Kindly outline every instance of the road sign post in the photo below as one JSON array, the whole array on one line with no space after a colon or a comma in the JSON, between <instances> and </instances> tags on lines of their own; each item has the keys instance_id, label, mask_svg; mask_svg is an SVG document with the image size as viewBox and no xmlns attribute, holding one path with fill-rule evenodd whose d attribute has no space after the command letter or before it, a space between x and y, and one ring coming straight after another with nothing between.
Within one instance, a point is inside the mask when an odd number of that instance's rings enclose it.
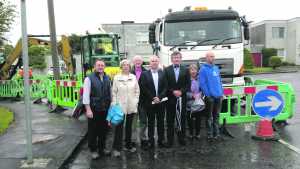
<instances>
[{"instance_id":1,"label":"road sign post","mask_svg":"<svg viewBox=\"0 0 300 169\"><path fill-rule=\"evenodd\" d=\"M27 30L26 11L26 4L25 0L21 0L21 17L22 37L22 53L24 72L24 99L25 103L26 123L26 136L27 144L26 148L27 152L27 160L28 164L33 162L32 148L32 127L31 123L32 121L31 116L30 97L29 72L29 68L28 49L28 41Z\"/></svg>"},{"instance_id":2,"label":"road sign post","mask_svg":"<svg viewBox=\"0 0 300 169\"><path fill-rule=\"evenodd\" d=\"M261 117L261 119L259 123L257 128L256 135L252 136L253 139L264 140L279 140L278 136L274 134L272 124L272 119L274 118L282 112L284 105L284 101L280 93L274 90L268 89L264 90L262 90L255 94L253 98L252 103L253 110L257 115Z\"/></svg>"}]
</instances>

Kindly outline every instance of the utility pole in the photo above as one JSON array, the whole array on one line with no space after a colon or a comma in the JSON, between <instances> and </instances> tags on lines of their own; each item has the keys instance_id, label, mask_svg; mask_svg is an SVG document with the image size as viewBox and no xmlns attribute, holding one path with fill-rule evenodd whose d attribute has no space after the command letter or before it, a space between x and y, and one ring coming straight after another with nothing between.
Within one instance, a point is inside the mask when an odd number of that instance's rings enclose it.
<instances>
[{"instance_id":1,"label":"utility pole","mask_svg":"<svg viewBox=\"0 0 300 169\"><path fill-rule=\"evenodd\" d=\"M28 41L27 30L26 11L26 4L25 0L21 0L21 18L22 38L22 52L24 72L24 99L25 103L26 123L26 138L27 142L26 146L27 158L27 163L29 164L33 163L32 146L32 127L31 122L32 124L31 112L30 99L30 95L29 72L29 68L28 49Z\"/></svg>"},{"instance_id":2,"label":"utility pole","mask_svg":"<svg viewBox=\"0 0 300 169\"><path fill-rule=\"evenodd\" d=\"M54 78L55 80L59 80L60 77L59 62L57 48L56 30L55 23L54 7L53 0L47 0L48 4L48 12L50 33L51 45L52 60L53 66L53 70Z\"/></svg>"}]
</instances>

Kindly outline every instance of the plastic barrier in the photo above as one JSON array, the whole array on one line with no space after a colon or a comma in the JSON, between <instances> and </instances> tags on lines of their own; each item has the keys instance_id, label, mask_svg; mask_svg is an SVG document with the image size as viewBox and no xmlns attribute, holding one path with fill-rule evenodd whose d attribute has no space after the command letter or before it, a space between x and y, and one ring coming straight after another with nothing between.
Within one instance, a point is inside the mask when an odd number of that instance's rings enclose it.
<instances>
[{"instance_id":1,"label":"plastic barrier","mask_svg":"<svg viewBox=\"0 0 300 169\"><path fill-rule=\"evenodd\" d=\"M223 124L225 120L227 124L233 124L242 123L255 122L259 121L260 118L253 112L252 107L252 98L254 94L261 90L266 89L270 89L278 91L283 97L285 103L283 111L274 119L277 120L286 120L292 117L295 111L295 96L294 91L291 85L287 83L278 82L265 80L256 80L253 86L246 86L224 87L224 94L226 98L223 103L227 104L220 114L220 124Z\"/></svg>"},{"instance_id":2,"label":"plastic barrier","mask_svg":"<svg viewBox=\"0 0 300 169\"><path fill-rule=\"evenodd\" d=\"M248 86L244 86L224 87L224 92L225 98L220 116L220 124L226 123L227 124L233 124L253 122L257 122L260 118L252 111L252 97L259 91L265 89L270 89L278 91L282 96L285 103L283 111L274 119L282 121L293 117L295 110L295 94L291 84L281 82L266 80L257 80L253 83L248 83ZM31 87L30 89L32 98L48 98L48 101L56 105L64 107L75 107L80 97L80 89L83 85L81 80L74 81L68 80L51 80L46 76L41 77L37 77L30 81ZM0 81L0 97L16 97L18 96L23 97L23 91L24 89L23 80L19 79L20 80L8 80ZM107 74L113 75L120 70L116 68L108 70Z\"/></svg>"},{"instance_id":3,"label":"plastic barrier","mask_svg":"<svg viewBox=\"0 0 300 169\"><path fill-rule=\"evenodd\" d=\"M57 81L52 81L51 92L48 94L51 94L51 103L57 105L65 107L75 107L79 99L79 95L81 84L80 82L74 81L56 80Z\"/></svg>"},{"instance_id":4,"label":"plastic barrier","mask_svg":"<svg viewBox=\"0 0 300 169\"><path fill-rule=\"evenodd\" d=\"M17 97L19 89L19 85L18 85L17 81L5 80L0 80L0 97Z\"/></svg>"}]
</instances>

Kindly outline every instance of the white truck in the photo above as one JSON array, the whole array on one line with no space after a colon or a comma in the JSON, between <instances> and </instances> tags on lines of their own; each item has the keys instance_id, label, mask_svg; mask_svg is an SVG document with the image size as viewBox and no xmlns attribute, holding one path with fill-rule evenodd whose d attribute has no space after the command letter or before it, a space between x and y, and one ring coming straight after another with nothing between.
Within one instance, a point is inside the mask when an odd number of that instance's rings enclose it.
<instances>
[{"instance_id":1,"label":"white truck","mask_svg":"<svg viewBox=\"0 0 300 169\"><path fill-rule=\"evenodd\" d=\"M223 83L225 85L244 85L243 70L243 57L244 41L249 39L249 28L245 17L241 17L236 11L230 9L226 10L208 10L204 7L198 7L193 10L186 8L182 11L170 12L164 17L157 20L149 26L149 43L152 45L154 53L159 57L163 66L167 66L171 64L171 59L170 55L176 50L182 52L182 63L188 65L192 63L197 63L201 65L205 60L205 53L210 50L214 52L216 56L216 64L220 67Z\"/></svg>"}]
</instances>

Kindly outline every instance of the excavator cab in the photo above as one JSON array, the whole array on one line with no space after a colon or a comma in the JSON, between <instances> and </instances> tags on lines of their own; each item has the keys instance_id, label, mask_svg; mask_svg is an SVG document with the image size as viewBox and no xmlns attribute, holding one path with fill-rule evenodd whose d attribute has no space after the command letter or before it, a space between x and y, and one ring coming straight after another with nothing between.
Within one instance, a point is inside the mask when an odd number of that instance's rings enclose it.
<instances>
[{"instance_id":1,"label":"excavator cab","mask_svg":"<svg viewBox=\"0 0 300 169\"><path fill-rule=\"evenodd\" d=\"M85 74L88 70L92 71L93 65L96 59L100 59L104 61L105 62L107 67L114 67L119 66L120 57L118 44L119 36L116 34L88 34L86 35L81 37L81 54L83 66L83 71Z\"/></svg>"}]
</instances>

